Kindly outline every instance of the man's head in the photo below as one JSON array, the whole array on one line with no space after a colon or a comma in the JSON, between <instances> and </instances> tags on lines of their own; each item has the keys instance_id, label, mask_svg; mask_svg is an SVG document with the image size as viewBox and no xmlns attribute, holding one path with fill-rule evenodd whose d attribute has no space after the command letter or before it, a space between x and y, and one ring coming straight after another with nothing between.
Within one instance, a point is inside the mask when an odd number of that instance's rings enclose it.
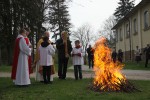
<instances>
[{"instance_id":1,"label":"man's head","mask_svg":"<svg viewBox=\"0 0 150 100\"><path fill-rule=\"evenodd\" d=\"M118 52L122 52L122 49L119 49Z\"/></svg>"},{"instance_id":2,"label":"man's head","mask_svg":"<svg viewBox=\"0 0 150 100\"><path fill-rule=\"evenodd\" d=\"M137 49L140 47L136 46Z\"/></svg>"},{"instance_id":3,"label":"man's head","mask_svg":"<svg viewBox=\"0 0 150 100\"><path fill-rule=\"evenodd\" d=\"M27 36L26 31L25 29L20 29L19 32L19 34L23 35L25 38Z\"/></svg>"},{"instance_id":4,"label":"man's head","mask_svg":"<svg viewBox=\"0 0 150 100\"><path fill-rule=\"evenodd\" d=\"M45 36L44 38L43 36L43 41L46 42L48 42L49 38L50 37Z\"/></svg>"},{"instance_id":5,"label":"man's head","mask_svg":"<svg viewBox=\"0 0 150 100\"><path fill-rule=\"evenodd\" d=\"M27 37L30 33L31 32L29 28L24 28L26 32Z\"/></svg>"},{"instance_id":6,"label":"man's head","mask_svg":"<svg viewBox=\"0 0 150 100\"><path fill-rule=\"evenodd\" d=\"M75 46L79 46L80 45L80 41L78 40L75 41Z\"/></svg>"},{"instance_id":7,"label":"man's head","mask_svg":"<svg viewBox=\"0 0 150 100\"><path fill-rule=\"evenodd\" d=\"M62 31L64 32L61 32L61 38L66 40L68 36L68 33L66 31Z\"/></svg>"},{"instance_id":8,"label":"man's head","mask_svg":"<svg viewBox=\"0 0 150 100\"><path fill-rule=\"evenodd\" d=\"M49 39L49 35L50 35L48 31L46 31L45 33L44 31L44 36L48 37Z\"/></svg>"},{"instance_id":9,"label":"man's head","mask_svg":"<svg viewBox=\"0 0 150 100\"><path fill-rule=\"evenodd\" d=\"M89 45L89 48L91 48L91 45Z\"/></svg>"},{"instance_id":10,"label":"man's head","mask_svg":"<svg viewBox=\"0 0 150 100\"><path fill-rule=\"evenodd\" d=\"M150 44L147 44L147 47L150 47Z\"/></svg>"}]
</instances>

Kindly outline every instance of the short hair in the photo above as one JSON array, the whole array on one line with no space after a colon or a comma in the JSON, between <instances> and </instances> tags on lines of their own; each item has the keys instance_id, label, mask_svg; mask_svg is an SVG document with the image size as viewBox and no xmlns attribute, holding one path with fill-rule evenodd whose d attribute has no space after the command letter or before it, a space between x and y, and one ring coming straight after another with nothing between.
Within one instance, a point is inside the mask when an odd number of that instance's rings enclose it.
<instances>
[{"instance_id":1,"label":"short hair","mask_svg":"<svg viewBox=\"0 0 150 100\"><path fill-rule=\"evenodd\" d=\"M28 32L30 32L30 29L26 27L24 29Z\"/></svg>"},{"instance_id":2,"label":"short hair","mask_svg":"<svg viewBox=\"0 0 150 100\"><path fill-rule=\"evenodd\" d=\"M19 30L19 34L21 34L25 32L26 32L26 30L22 28L22 29Z\"/></svg>"},{"instance_id":3,"label":"short hair","mask_svg":"<svg viewBox=\"0 0 150 100\"><path fill-rule=\"evenodd\" d=\"M43 41L48 41L49 39L49 37L44 36L43 39Z\"/></svg>"},{"instance_id":4,"label":"short hair","mask_svg":"<svg viewBox=\"0 0 150 100\"><path fill-rule=\"evenodd\" d=\"M80 43L80 41L78 40L76 40L75 43Z\"/></svg>"},{"instance_id":5,"label":"short hair","mask_svg":"<svg viewBox=\"0 0 150 100\"><path fill-rule=\"evenodd\" d=\"M43 35L44 36L46 36L46 34L47 32L50 33L47 31L45 31Z\"/></svg>"}]
</instances>

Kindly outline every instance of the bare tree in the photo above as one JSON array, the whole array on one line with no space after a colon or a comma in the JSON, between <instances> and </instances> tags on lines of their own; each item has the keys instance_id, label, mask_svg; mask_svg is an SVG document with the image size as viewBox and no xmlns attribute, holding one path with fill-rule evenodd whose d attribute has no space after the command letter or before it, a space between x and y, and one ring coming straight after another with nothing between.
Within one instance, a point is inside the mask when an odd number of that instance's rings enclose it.
<instances>
[{"instance_id":1,"label":"bare tree","mask_svg":"<svg viewBox=\"0 0 150 100\"><path fill-rule=\"evenodd\" d=\"M116 23L115 17L114 16L110 16L107 20L105 20L102 27L99 31L99 35L102 36L106 37L108 39L109 43L110 46L114 46L115 44L115 39L116 37L114 31L112 29L113 27Z\"/></svg>"},{"instance_id":2,"label":"bare tree","mask_svg":"<svg viewBox=\"0 0 150 100\"><path fill-rule=\"evenodd\" d=\"M80 27L75 31L71 34L71 38L74 40L79 40L80 41L82 45L84 50L86 50L87 47L89 43L93 41L94 37L91 26L88 24L84 24L86 25L83 25Z\"/></svg>"},{"instance_id":3,"label":"bare tree","mask_svg":"<svg viewBox=\"0 0 150 100\"><path fill-rule=\"evenodd\" d=\"M71 34L71 38L74 40L79 40L81 43L84 51L85 51L84 61L85 65L87 63L86 58L86 50L89 43L93 41L94 37L91 26L88 24L84 24L86 25L83 25L80 27L75 31Z\"/></svg>"}]
</instances>

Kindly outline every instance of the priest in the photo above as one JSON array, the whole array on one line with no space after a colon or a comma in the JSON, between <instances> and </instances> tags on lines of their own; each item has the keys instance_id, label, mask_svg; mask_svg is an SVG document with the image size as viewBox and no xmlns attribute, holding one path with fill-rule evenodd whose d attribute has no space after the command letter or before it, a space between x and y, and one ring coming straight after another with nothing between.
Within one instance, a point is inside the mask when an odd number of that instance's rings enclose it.
<instances>
[{"instance_id":1,"label":"priest","mask_svg":"<svg viewBox=\"0 0 150 100\"><path fill-rule=\"evenodd\" d=\"M48 37L49 39L49 32L45 31L47 32L44 32L44 34L42 38L38 41L37 45L37 49L35 54L34 63L35 67L36 65L36 71L35 80L38 81L43 82L43 70L42 66L39 65L39 58L38 49L43 41L43 37ZM51 66L51 71L50 80L52 83L53 79L53 76L55 73L54 65ZM54 44L49 40L48 42L51 44ZM54 63L54 56L53 58L53 65Z\"/></svg>"},{"instance_id":2,"label":"priest","mask_svg":"<svg viewBox=\"0 0 150 100\"><path fill-rule=\"evenodd\" d=\"M14 54L14 56L12 68L11 79L13 79L13 83L14 81L15 85L22 86L29 86L27 85L31 84L30 79L29 73L30 75L29 68L29 56L31 56L31 46L29 46L29 41L27 40L26 39L27 36L26 31L25 29L21 29L19 32L19 34L15 41Z\"/></svg>"}]
</instances>

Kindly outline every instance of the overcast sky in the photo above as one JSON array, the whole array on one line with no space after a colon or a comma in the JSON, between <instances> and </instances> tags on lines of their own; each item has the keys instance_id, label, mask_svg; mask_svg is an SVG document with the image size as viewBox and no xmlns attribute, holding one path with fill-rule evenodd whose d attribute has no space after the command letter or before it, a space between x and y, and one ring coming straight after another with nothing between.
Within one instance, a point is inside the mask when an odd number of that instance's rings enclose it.
<instances>
[{"instance_id":1,"label":"overcast sky","mask_svg":"<svg viewBox=\"0 0 150 100\"><path fill-rule=\"evenodd\" d=\"M116 3L120 0L72 0L72 2L70 4L69 11L71 19L71 23L73 24L74 28L76 28L82 26L82 25L87 23L91 25L94 29L95 30L101 29L100 28L105 20L114 13L115 10L118 4ZM137 4L142 0L135 0L135 4Z\"/></svg>"}]
</instances>

